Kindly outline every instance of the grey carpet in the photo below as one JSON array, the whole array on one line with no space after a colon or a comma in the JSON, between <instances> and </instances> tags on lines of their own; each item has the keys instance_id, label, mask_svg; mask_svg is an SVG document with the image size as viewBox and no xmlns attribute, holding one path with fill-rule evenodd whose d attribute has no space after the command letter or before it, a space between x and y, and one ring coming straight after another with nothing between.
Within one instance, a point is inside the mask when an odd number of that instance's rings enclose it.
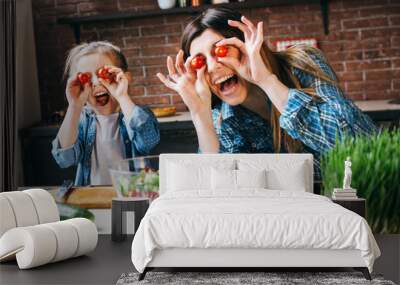
<instances>
[{"instance_id":1,"label":"grey carpet","mask_svg":"<svg viewBox=\"0 0 400 285\"><path fill-rule=\"evenodd\" d=\"M144 280L137 281L139 273L134 273L122 274L116 285L128 285L141 284L139 285L151 284L164 285L162 284L181 285L191 284L234 285L259 284L278 285L316 284L333 285L359 285L357 284L396 285L392 281L384 280L382 276L378 275L372 275L373 281L366 280L360 272L148 272Z\"/></svg>"}]
</instances>

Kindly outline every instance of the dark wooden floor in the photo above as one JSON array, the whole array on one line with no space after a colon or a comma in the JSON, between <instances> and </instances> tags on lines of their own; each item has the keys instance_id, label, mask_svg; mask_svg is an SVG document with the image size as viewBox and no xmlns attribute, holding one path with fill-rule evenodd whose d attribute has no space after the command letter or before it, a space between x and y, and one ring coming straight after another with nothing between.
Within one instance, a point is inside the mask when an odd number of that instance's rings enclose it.
<instances>
[{"instance_id":1,"label":"dark wooden floor","mask_svg":"<svg viewBox=\"0 0 400 285\"><path fill-rule=\"evenodd\" d=\"M115 284L122 273L131 272L135 271L131 261L131 245L133 236L128 237L125 241L118 243L111 241L110 235L100 235L98 244L96 250L86 256L83 256L27 270L19 270L15 261L0 264L0 285L43 284ZM399 235L391 235L392 241L387 238L377 238L377 240L382 252L382 256L377 260L374 272L385 275L385 279L393 280L396 284L400 278L398 267L400 255L400 242ZM323 269L313 268L296 268L286 269L271 268L264 271L351 271L353 269L347 268L327 268ZM171 269L157 269L161 271L210 271L206 268L194 270L194 268L189 269L181 268L177 270ZM260 269L252 269L246 268L246 271L260 271ZM237 271L229 268L222 271ZM212 269L212 271L220 271L216 269Z\"/></svg>"},{"instance_id":2,"label":"dark wooden floor","mask_svg":"<svg viewBox=\"0 0 400 285\"><path fill-rule=\"evenodd\" d=\"M131 272L135 270L130 258L132 237L128 237L124 242L116 243L111 241L110 235L100 235L96 250L86 256L79 257L26 270L19 270L16 261L4 263L0 264L0 285L39 284L115 284L122 273Z\"/></svg>"}]
</instances>

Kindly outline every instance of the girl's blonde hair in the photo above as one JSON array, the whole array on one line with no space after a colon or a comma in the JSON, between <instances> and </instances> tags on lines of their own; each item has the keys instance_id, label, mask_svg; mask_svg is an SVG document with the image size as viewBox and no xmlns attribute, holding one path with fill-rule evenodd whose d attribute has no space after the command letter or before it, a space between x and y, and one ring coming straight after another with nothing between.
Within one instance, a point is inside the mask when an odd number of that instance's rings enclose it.
<instances>
[{"instance_id":1,"label":"girl's blonde hair","mask_svg":"<svg viewBox=\"0 0 400 285\"><path fill-rule=\"evenodd\" d=\"M296 88L315 98L319 97L313 87L303 88L299 81L293 73L293 68L297 68L323 81L331 83L337 86L338 84L335 73L333 79L313 61L312 54L322 58L321 52L317 49L304 46L295 46L280 52L272 52L264 42L260 53L263 60L269 70L278 77L278 79L282 82L289 88ZM212 8L206 10L200 15L188 24L184 30L181 42L181 47L184 52L185 60L190 54L190 46L192 41L203 33L207 29L211 29L219 33L226 38L236 37L244 42L244 36L241 31L228 25L228 20L232 20L241 21L241 14L228 8ZM280 128L279 120L280 114L276 107L271 104L270 120L273 133L273 142L275 151L280 152L283 146L285 151L294 152L302 151L303 145L298 141L293 139ZM219 103L220 99L216 96L212 96L213 106Z\"/></svg>"},{"instance_id":2,"label":"girl's blonde hair","mask_svg":"<svg viewBox=\"0 0 400 285\"><path fill-rule=\"evenodd\" d=\"M122 69L125 73L128 69L128 66L126 58L122 52L120 48L107 41L95 41L93 42L80 44L72 48L68 53L67 57L63 76L66 78L72 75L71 73L74 66L79 59L83 56L95 53L100 53L108 56L115 61L115 65Z\"/></svg>"}]
</instances>

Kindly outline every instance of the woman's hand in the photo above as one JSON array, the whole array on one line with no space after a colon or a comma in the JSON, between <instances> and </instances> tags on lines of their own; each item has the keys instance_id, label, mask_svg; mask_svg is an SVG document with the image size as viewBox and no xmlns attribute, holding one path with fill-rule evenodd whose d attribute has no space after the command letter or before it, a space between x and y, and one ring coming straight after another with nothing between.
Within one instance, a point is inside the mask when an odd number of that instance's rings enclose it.
<instances>
[{"instance_id":1,"label":"woman's hand","mask_svg":"<svg viewBox=\"0 0 400 285\"><path fill-rule=\"evenodd\" d=\"M215 46L228 45L234 46L239 49L241 53L241 58L237 59L233 57L221 57L216 60L234 69L242 77L253 84L260 85L262 81L265 81L272 73L266 66L261 56L261 48L264 40L263 37L263 22L259 22L256 27L246 18L242 15L241 22L232 20L228 20L228 24L241 30L244 34L245 41L244 43L236 37L224 39L218 42Z\"/></svg>"},{"instance_id":2,"label":"woman's hand","mask_svg":"<svg viewBox=\"0 0 400 285\"><path fill-rule=\"evenodd\" d=\"M171 57L167 57L167 66L169 74L167 77L160 73L157 73L157 77L169 88L175 91L179 94L186 105L189 109L192 115L197 115L209 112L211 113L211 93L206 78L205 72L206 66L204 66L196 71L193 70L190 66L190 62L193 57L188 57L185 63L182 50L180 50L176 57L175 66Z\"/></svg>"},{"instance_id":3,"label":"woman's hand","mask_svg":"<svg viewBox=\"0 0 400 285\"><path fill-rule=\"evenodd\" d=\"M128 92L128 87L129 81L124 71L120 68L114 66L110 66L106 65L105 68L107 68L108 72L110 73L111 77L114 80L109 81L102 78L98 78L99 82L107 89L111 96L113 96L118 102L123 98L129 97Z\"/></svg>"},{"instance_id":4,"label":"woman's hand","mask_svg":"<svg viewBox=\"0 0 400 285\"><path fill-rule=\"evenodd\" d=\"M73 75L75 76L69 78L67 82L66 91L66 95L69 106L74 107L82 108L86 103L91 92L92 87L90 82L88 82L83 85L81 83L78 79L77 74Z\"/></svg>"}]
</instances>

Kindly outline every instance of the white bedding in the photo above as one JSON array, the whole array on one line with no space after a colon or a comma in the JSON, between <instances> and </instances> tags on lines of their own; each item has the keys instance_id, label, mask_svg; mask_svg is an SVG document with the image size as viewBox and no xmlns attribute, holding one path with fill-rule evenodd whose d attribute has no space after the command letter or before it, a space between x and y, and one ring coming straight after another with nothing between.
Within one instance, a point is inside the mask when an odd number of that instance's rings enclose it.
<instances>
[{"instance_id":1,"label":"white bedding","mask_svg":"<svg viewBox=\"0 0 400 285\"><path fill-rule=\"evenodd\" d=\"M136 269L141 273L152 258L155 249L175 248L271 248L278 249L282 248L297 249L359 249L366 265L372 273L373 262L381 254L367 222L362 217L330 201L327 197L299 191L284 191L260 189L248 189L239 191L221 191L208 194L195 191L174 192L166 193L152 203L141 223L134 238L132 246L132 261Z\"/></svg>"}]
</instances>

